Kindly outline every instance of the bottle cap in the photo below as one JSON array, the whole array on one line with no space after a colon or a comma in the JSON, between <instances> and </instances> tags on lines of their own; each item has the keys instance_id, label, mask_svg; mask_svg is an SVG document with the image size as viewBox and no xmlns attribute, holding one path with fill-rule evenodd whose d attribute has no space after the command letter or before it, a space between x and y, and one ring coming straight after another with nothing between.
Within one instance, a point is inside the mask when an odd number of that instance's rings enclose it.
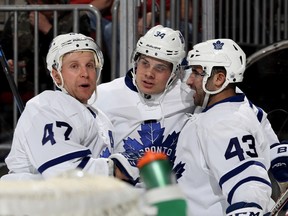
<instances>
[{"instance_id":1,"label":"bottle cap","mask_svg":"<svg viewBox=\"0 0 288 216\"><path fill-rule=\"evenodd\" d=\"M144 156L139 159L137 165L137 166L139 169L146 165L147 164L152 162L156 160L166 160L168 159L167 155L161 152L154 152L149 151L145 152Z\"/></svg>"}]
</instances>

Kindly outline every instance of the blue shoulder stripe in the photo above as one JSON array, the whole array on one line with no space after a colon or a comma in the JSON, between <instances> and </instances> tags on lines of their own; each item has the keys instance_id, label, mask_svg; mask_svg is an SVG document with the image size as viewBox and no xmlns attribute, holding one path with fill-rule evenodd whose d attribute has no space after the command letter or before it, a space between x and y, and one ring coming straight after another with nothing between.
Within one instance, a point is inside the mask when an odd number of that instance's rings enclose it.
<instances>
[{"instance_id":1,"label":"blue shoulder stripe","mask_svg":"<svg viewBox=\"0 0 288 216\"><path fill-rule=\"evenodd\" d=\"M91 152L88 148L87 150L85 150L74 152L61 156L57 158L51 159L53 160L48 161L40 166L38 169L39 172L42 173L47 169L51 167L67 161L72 160L78 158L82 158L87 156L91 154Z\"/></svg>"},{"instance_id":2,"label":"blue shoulder stripe","mask_svg":"<svg viewBox=\"0 0 288 216\"><path fill-rule=\"evenodd\" d=\"M259 107L256 106L249 100L248 99L250 107L253 109L255 109L253 108L257 109L257 118L259 122L261 122L263 117L263 110Z\"/></svg>"},{"instance_id":3,"label":"blue shoulder stripe","mask_svg":"<svg viewBox=\"0 0 288 216\"><path fill-rule=\"evenodd\" d=\"M256 108L258 109L257 118L259 122L261 122L263 117L263 110L261 108L257 107Z\"/></svg>"}]
</instances>

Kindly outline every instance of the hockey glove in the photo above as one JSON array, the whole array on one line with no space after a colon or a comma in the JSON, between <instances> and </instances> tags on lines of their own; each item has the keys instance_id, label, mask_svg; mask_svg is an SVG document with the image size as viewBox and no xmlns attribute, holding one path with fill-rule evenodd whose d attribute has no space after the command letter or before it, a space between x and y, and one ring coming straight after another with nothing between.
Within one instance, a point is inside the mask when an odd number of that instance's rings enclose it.
<instances>
[{"instance_id":1,"label":"hockey glove","mask_svg":"<svg viewBox=\"0 0 288 216\"><path fill-rule=\"evenodd\" d=\"M136 165L140 155L135 153L130 153L125 152L121 153L118 153L112 154L109 158L113 160L118 169L129 179L127 182L133 185L136 185L139 181L140 177L139 175L139 171Z\"/></svg>"},{"instance_id":2,"label":"hockey glove","mask_svg":"<svg viewBox=\"0 0 288 216\"><path fill-rule=\"evenodd\" d=\"M279 144L271 147L271 171L275 179L279 182L288 182L288 140L284 140L286 141L283 141Z\"/></svg>"}]
</instances>

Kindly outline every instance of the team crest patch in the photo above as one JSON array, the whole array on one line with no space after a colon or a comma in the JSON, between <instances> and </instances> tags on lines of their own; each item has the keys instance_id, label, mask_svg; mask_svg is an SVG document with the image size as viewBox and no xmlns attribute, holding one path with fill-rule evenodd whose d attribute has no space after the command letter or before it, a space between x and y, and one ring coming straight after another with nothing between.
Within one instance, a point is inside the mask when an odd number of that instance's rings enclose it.
<instances>
[{"instance_id":1,"label":"team crest patch","mask_svg":"<svg viewBox=\"0 0 288 216\"><path fill-rule=\"evenodd\" d=\"M219 40L217 41L215 42L217 43L213 43L214 49L217 50L221 50L224 44L225 43L223 43Z\"/></svg>"},{"instance_id":2,"label":"team crest patch","mask_svg":"<svg viewBox=\"0 0 288 216\"><path fill-rule=\"evenodd\" d=\"M137 131L140 136L140 139L132 138L128 137L128 138L123 140L125 152L130 155L133 155L133 157L127 157L129 162L132 166L136 166L137 162L135 155L140 155L149 150L152 151L165 153L169 158L172 164L174 164L175 158L176 147L180 131L179 133L174 131L169 134L164 138L165 131L165 127L161 127L161 124L158 122L152 122L150 123L141 123L141 129Z\"/></svg>"}]
</instances>

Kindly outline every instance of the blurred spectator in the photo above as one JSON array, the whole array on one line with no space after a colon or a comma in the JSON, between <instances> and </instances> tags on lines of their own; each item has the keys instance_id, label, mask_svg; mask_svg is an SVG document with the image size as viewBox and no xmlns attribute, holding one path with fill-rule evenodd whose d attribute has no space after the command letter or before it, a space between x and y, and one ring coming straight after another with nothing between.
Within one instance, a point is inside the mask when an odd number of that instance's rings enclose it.
<instances>
[{"instance_id":1,"label":"blurred spectator","mask_svg":"<svg viewBox=\"0 0 288 216\"><path fill-rule=\"evenodd\" d=\"M177 15L177 10L179 10L179 21L177 29L180 30L183 35L184 35L185 24L187 21L185 21L185 14L187 8L188 27L188 38L185 38L185 39L189 45L190 41L188 40L192 38L192 15L193 9L192 11L193 0L188 1L186 0L180 0L175 2L176 6L177 7L171 9L171 1L169 0L165 0L165 12L164 10L165 16L165 23L161 24L163 25L171 28L171 13L175 13L176 17ZM152 27L154 22L157 26L160 22L160 14L162 13L161 8L161 0L155 0L155 4L154 6L155 12L154 21L153 18L152 9L153 5L153 1L151 0L146 0L146 26L144 26L143 15L145 13L143 10L144 5L143 0L141 1L141 5L139 9L138 20L138 35L140 38L144 34ZM186 6L186 2L188 3ZM175 18L178 19L178 17Z\"/></svg>"},{"instance_id":2,"label":"blurred spectator","mask_svg":"<svg viewBox=\"0 0 288 216\"><path fill-rule=\"evenodd\" d=\"M70 0L70 4L87 4L91 2L93 0Z\"/></svg>"},{"instance_id":3,"label":"blurred spectator","mask_svg":"<svg viewBox=\"0 0 288 216\"><path fill-rule=\"evenodd\" d=\"M111 62L112 50L112 12L111 14L112 6L115 0L70 0L70 4L90 4L92 5L100 11L102 17L101 18L101 31L102 43L101 48L103 53L104 59L104 64L103 71L102 82L110 81L110 71L111 67L110 66ZM92 34L97 31L96 21L96 17L93 14L89 13L88 14L90 21L90 25L92 32ZM93 38L95 38L95 35L92 35Z\"/></svg>"},{"instance_id":4,"label":"blurred spectator","mask_svg":"<svg viewBox=\"0 0 288 216\"><path fill-rule=\"evenodd\" d=\"M112 50L112 9L114 0L70 0L70 4L90 4L97 8L100 12L102 16L101 23L102 44L102 48L104 56L105 62L103 71L110 71L110 67L111 62L112 52L116 52L116 65L119 65L119 30L117 33L117 46L116 50ZM137 39L142 36L152 27L159 24L160 6L161 0L146 0L141 0L140 5L138 9L137 34ZM185 4L185 0L180 0L175 3L180 6L179 7L180 20L179 29L184 36L184 31L185 27L184 24ZM166 19L165 23L162 25L166 26L171 27L170 18L170 0L165 0L165 11L164 11ZM189 25L188 23L189 38L192 38L192 1L188 1L188 15ZM91 28L95 31L97 30L96 19L94 15L88 13L90 17L91 24ZM110 81L109 73L103 73L103 77L102 82ZM154 17L152 13L153 6L153 2L155 3L154 7L155 11ZM146 6L146 11L144 11L144 5ZM146 22L143 21L143 18L146 18ZM177 11L173 9L173 13ZM144 1L147 3L145 5ZM187 40L189 44L189 40L187 39Z\"/></svg>"},{"instance_id":5,"label":"blurred spectator","mask_svg":"<svg viewBox=\"0 0 288 216\"><path fill-rule=\"evenodd\" d=\"M13 46L14 40L14 14L12 13L6 22L0 39L0 43L3 49L11 71L12 73L16 64L18 69L18 89L25 104L34 94L34 27L35 23L34 21L35 11L22 11L18 13L18 58L19 62L15 64L12 59L14 54ZM53 38L53 11L42 11L38 13L39 23L39 48L38 46L39 54L39 91L42 92L43 90L55 88L46 69L46 63L45 61L49 46ZM5 76L0 68L0 79L2 82L0 86L0 112L9 116L12 109L13 96ZM58 34L67 33L73 31L73 16L71 15L72 11L60 11L58 14ZM79 19L79 31L83 34L90 36L91 32L89 17L83 12ZM68 4L67 0L26 0L27 4L41 5L42 4ZM12 123L12 119L6 120L8 121Z\"/></svg>"},{"instance_id":6,"label":"blurred spectator","mask_svg":"<svg viewBox=\"0 0 288 216\"><path fill-rule=\"evenodd\" d=\"M25 12L27 11L18 13L18 57L19 61L18 65L19 69L19 89L21 93L32 90L34 79L34 28L35 23L34 19L35 15L34 11ZM50 43L53 38L53 11L43 11L39 13L39 70L40 84L39 89L42 91L53 87L52 83L46 71L45 58L47 54ZM10 68L13 72L14 65L13 58L14 20L14 15L12 14L5 24L0 43L2 46L9 64ZM73 16L71 16L72 11L60 11L58 14L58 34L67 33L73 31ZM90 36L91 32L88 16L83 14L80 18L80 32ZM26 0L27 4L35 4L39 5L44 4L66 4L68 0ZM7 91L7 87L1 86L0 92Z\"/></svg>"}]
</instances>

